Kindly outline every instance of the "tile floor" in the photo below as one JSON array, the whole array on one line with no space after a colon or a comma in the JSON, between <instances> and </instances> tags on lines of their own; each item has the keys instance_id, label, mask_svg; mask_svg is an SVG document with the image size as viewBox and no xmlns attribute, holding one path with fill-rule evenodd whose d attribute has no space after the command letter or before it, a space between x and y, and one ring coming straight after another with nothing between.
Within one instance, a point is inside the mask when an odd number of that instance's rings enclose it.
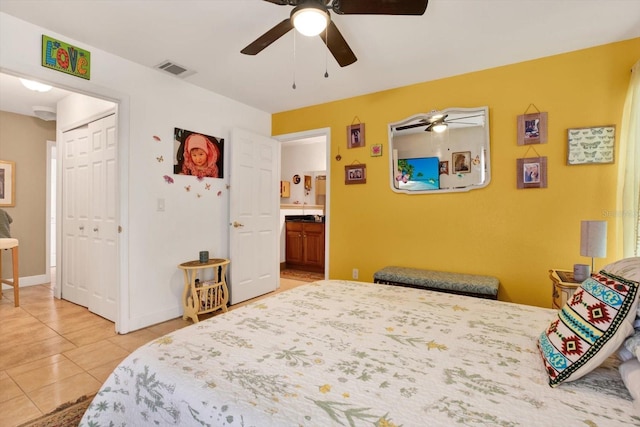
<instances>
[{"instance_id":1,"label":"tile floor","mask_svg":"<svg viewBox=\"0 0 640 427\"><path fill-rule=\"evenodd\" d=\"M13 289L4 290L0 305L0 426L13 427L47 413L64 403L74 401L83 395L95 393L118 363L134 350L149 341L193 323L178 318L124 335L115 334L113 323L90 312L85 308L63 300L54 299L51 284L20 288L20 308L13 307ZM275 292L283 292L305 282L281 278L281 287ZM233 309L243 305L250 301L230 307Z\"/></svg>"}]
</instances>

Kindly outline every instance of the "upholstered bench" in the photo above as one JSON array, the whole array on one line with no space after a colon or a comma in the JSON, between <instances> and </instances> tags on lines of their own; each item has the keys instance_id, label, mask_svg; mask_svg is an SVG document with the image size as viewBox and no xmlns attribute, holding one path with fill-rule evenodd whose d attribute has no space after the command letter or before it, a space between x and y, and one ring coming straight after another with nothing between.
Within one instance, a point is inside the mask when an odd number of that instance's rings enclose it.
<instances>
[{"instance_id":1,"label":"upholstered bench","mask_svg":"<svg viewBox=\"0 0 640 427\"><path fill-rule=\"evenodd\" d=\"M497 299L499 285L499 281L496 277L488 276L445 272L393 266L388 266L374 273L374 282L377 283L425 289L489 299Z\"/></svg>"}]
</instances>

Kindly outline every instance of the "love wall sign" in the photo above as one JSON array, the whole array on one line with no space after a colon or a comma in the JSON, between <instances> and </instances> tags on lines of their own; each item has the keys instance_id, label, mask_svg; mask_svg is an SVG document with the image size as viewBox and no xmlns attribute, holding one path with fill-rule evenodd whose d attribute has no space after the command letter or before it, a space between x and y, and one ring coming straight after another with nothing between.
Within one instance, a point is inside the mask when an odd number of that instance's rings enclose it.
<instances>
[{"instance_id":1,"label":"love wall sign","mask_svg":"<svg viewBox=\"0 0 640 427\"><path fill-rule=\"evenodd\" d=\"M90 78L91 55L89 51L77 47L42 34L42 66L89 80Z\"/></svg>"}]
</instances>

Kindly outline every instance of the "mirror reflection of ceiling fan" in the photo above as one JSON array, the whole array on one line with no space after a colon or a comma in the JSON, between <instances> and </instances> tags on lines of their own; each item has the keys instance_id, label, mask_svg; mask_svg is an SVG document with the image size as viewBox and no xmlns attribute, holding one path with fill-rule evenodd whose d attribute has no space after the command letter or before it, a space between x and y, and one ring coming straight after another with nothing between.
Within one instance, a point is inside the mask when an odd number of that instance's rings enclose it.
<instances>
[{"instance_id":1,"label":"mirror reflection of ceiling fan","mask_svg":"<svg viewBox=\"0 0 640 427\"><path fill-rule=\"evenodd\" d=\"M429 0L263 0L281 6L294 6L289 18L283 20L247 46L240 52L249 55L256 55L284 35L294 28L304 35L309 36L320 36L331 53L342 68L353 63L358 60L331 18L330 11L342 15L362 14L383 15L424 15Z\"/></svg>"},{"instance_id":2,"label":"mirror reflection of ceiling fan","mask_svg":"<svg viewBox=\"0 0 640 427\"><path fill-rule=\"evenodd\" d=\"M425 119L420 119L418 122L402 126L398 126L393 130L400 131L414 128L425 127L424 131L439 133L445 131L449 125L455 125L456 127L473 126L480 126L484 124L484 119L476 120L469 120L480 117L485 117L481 114L464 116L455 116L449 117L449 114L445 114L433 111L431 116Z\"/></svg>"}]
</instances>

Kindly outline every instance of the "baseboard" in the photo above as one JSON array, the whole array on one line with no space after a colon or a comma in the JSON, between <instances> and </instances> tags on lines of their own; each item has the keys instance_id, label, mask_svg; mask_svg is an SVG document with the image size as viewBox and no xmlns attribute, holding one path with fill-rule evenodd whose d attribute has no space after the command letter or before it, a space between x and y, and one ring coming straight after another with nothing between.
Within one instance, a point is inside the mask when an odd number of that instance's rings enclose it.
<instances>
[{"instance_id":1,"label":"baseboard","mask_svg":"<svg viewBox=\"0 0 640 427\"><path fill-rule=\"evenodd\" d=\"M19 288L25 287L45 284L50 282L47 280L46 275L41 275L25 277L19 277ZM2 284L2 290L8 289L12 289L12 287L6 284Z\"/></svg>"}]
</instances>

